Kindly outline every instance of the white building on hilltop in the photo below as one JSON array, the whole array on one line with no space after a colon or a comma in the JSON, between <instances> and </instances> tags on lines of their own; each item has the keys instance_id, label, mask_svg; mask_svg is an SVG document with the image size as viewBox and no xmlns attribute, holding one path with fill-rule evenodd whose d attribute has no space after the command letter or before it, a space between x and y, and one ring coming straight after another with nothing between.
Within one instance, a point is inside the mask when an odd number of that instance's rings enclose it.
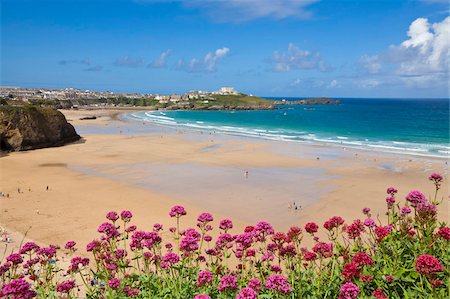
<instances>
[{"instance_id":1,"label":"white building on hilltop","mask_svg":"<svg viewBox=\"0 0 450 299\"><path fill-rule=\"evenodd\" d=\"M237 93L233 87L223 87L221 88L220 88L219 92L222 94L237 94Z\"/></svg>"}]
</instances>

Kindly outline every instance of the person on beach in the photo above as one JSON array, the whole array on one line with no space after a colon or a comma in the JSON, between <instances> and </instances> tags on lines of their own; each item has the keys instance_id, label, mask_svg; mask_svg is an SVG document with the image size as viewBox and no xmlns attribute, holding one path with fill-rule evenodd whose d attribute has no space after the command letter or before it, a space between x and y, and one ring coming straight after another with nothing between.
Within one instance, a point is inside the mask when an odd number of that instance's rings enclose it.
<instances>
[{"instance_id":1,"label":"person on beach","mask_svg":"<svg viewBox=\"0 0 450 299\"><path fill-rule=\"evenodd\" d=\"M244 172L244 176L247 180L248 178L248 176L249 172L247 171Z\"/></svg>"}]
</instances>

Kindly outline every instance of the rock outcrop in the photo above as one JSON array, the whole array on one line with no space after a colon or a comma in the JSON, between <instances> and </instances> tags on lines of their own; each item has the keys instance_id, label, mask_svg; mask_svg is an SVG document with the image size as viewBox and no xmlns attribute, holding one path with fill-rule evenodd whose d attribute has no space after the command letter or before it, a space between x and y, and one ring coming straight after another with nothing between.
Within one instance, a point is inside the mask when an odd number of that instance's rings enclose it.
<instances>
[{"instance_id":1,"label":"rock outcrop","mask_svg":"<svg viewBox=\"0 0 450 299\"><path fill-rule=\"evenodd\" d=\"M81 138L76 132L73 126L68 123L64 115L55 109L42 107L26 106L0 106L0 149L6 151L19 151L58 146L79 140Z\"/></svg>"},{"instance_id":2,"label":"rock outcrop","mask_svg":"<svg viewBox=\"0 0 450 299\"><path fill-rule=\"evenodd\" d=\"M274 101L275 106L276 105L338 105L341 103L340 101L335 99L325 98L321 97L323 98L312 98L300 100L290 100Z\"/></svg>"}]
</instances>

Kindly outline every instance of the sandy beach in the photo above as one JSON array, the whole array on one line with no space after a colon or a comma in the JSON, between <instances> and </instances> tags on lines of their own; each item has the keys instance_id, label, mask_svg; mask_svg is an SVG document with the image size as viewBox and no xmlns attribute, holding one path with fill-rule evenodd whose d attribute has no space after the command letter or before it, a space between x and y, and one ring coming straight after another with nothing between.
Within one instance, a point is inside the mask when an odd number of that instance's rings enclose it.
<instances>
[{"instance_id":1,"label":"sandy beach","mask_svg":"<svg viewBox=\"0 0 450 299\"><path fill-rule=\"evenodd\" d=\"M317 146L175 130L148 124L123 122L118 116L124 110L62 110L66 117L83 137L81 141L61 147L5 154L0 159L0 190L10 197L0 197L1 216L0 223L11 234L12 242L8 244L8 251L18 246L24 236L42 244L63 244L68 240L77 240L81 247L97 236L96 229L108 211L128 209L135 215L132 222L147 231L157 222L167 227L174 225L167 213L172 205L180 204L186 207L188 215L182 222L193 227L197 215L204 211L211 211L217 220L228 217L234 220L237 230L261 220L268 220L279 231L295 225L301 226L310 221L322 222L332 216L339 215L349 221L362 217L361 208L370 207L373 215L383 217L387 187L394 186L399 189L398 197L401 201L410 190L418 189L428 196L434 193L434 185L426 179L431 172L441 172L448 180L448 170L444 159L426 158L352 150L336 147ZM448 184L446 180L440 193L445 198L439 209L441 219L449 220ZM96 115L96 120L80 120L81 117ZM297 204L298 210L288 208L293 201ZM1 242L0 250L4 250L6 243Z\"/></svg>"}]
</instances>

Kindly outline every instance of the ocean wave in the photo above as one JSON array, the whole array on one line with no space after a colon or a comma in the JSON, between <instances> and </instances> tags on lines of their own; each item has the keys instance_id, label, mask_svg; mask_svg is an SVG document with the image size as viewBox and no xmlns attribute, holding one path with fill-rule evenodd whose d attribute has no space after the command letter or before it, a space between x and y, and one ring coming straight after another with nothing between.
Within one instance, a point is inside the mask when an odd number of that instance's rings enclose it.
<instances>
[{"instance_id":1,"label":"ocean wave","mask_svg":"<svg viewBox=\"0 0 450 299\"><path fill-rule=\"evenodd\" d=\"M358 139L347 136L323 136L318 133L313 133L301 131L279 129L248 128L226 125L218 125L202 121L194 120L189 121L177 119L166 115L161 112L150 111L148 112L135 112L127 114L125 117L131 120L147 121L163 126L178 127L182 127L198 131L212 131L232 135L270 140L292 142L297 142L334 145L347 148L362 149L373 151L377 151L406 154L431 157L447 157L450 153L450 147L443 144L426 144L409 142L380 140Z\"/></svg>"}]
</instances>

